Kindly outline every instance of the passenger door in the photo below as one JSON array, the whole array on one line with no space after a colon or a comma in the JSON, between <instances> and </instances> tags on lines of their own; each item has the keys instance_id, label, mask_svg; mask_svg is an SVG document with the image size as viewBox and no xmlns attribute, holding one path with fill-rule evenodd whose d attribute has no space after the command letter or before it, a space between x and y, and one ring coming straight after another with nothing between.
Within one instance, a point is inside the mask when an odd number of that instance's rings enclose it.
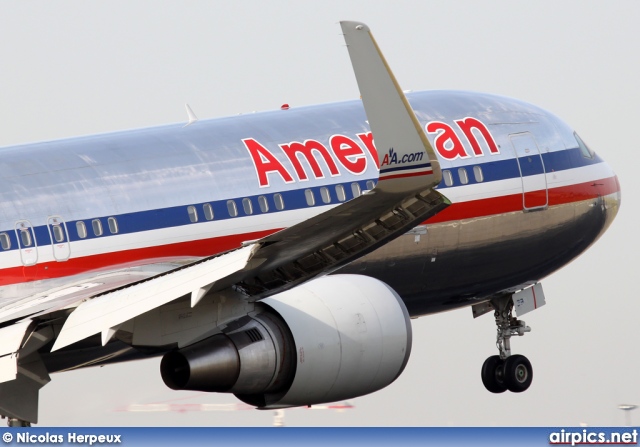
<instances>
[{"instance_id":1,"label":"passenger door","mask_svg":"<svg viewBox=\"0 0 640 447\"><path fill-rule=\"evenodd\" d=\"M48 226L54 258L58 261L65 261L69 259L70 253L70 247L67 229L65 223L60 216L53 216L48 218Z\"/></svg>"},{"instance_id":2,"label":"passenger door","mask_svg":"<svg viewBox=\"0 0 640 447\"><path fill-rule=\"evenodd\" d=\"M535 139L531 133L527 132L509 135L510 140L514 148L522 182L523 194L523 208L525 211L544 208L548 205L548 194L545 167L540 151Z\"/></svg>"},{"instance_id":3,"label":"passenger door","mask_svg":"<svg viewBox=\"0 0 640 447\"><path fill-rule=\"evenodd\" d=\"M23 265L28 266L34 265L37 263L38 257L36 241L34 232L30 222L26 220L16 222L15 230L21 257Z\"/></svg>"}]
</instances>

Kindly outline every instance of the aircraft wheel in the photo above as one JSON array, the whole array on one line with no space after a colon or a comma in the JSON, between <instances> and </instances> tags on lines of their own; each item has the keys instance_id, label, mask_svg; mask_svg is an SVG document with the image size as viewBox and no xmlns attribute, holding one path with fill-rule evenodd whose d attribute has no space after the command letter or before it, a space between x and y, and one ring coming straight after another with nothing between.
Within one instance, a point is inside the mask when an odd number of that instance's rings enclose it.
<instances>
[{"instance_id":1,"label":"aircraft wheel","mask_svg":"<svg viewBox=\"0 0 640 447\"><path fill-rule=\"evenodd\" d=\"M483 384L487 390L493 393L502 393L507 390L507 386L504 380L504 362L497 354L486 359L482 366L481 375Z\"/></svg>"},{"instance_id":2,"label":"aircraft wheel","mask_svg":"<svg viewBox=\"0 0 640 447\"><path fill-rule=\"evenodd\" d=\"M513 355L504 360L504 382L509 391L517 393L522 392L527 390L531 384L533 376L533 372L531 364L525 356L519 355Z\"/></svg>"}]
</instances>

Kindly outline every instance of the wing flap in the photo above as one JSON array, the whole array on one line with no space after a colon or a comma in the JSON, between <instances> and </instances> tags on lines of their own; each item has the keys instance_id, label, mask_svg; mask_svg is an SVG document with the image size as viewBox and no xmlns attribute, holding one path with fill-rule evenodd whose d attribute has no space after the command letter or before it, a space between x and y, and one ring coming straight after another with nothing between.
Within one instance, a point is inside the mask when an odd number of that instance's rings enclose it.
<instances>
[{"instance_id":1,"label":"wing flap","mask_svg":"<svg viewBox=\"0 0 640 447\"><path fill-rule=\"evenodd\" d=\"M137 316L176 299L210 285L244 267L250 256L252 247L248 246L237 250L203 260L190 265L98 296L80 304L67 319L53 347L53 351L57 350L95 334L104 331L108 334L110 329Z\"/></svg>"},{"instance_id":2,"label":"wing flap","mask_svg":"<svg viewBox=\"0 0 640 447\"><path fill-rule=\"evenodd\" d=\"M35 286L36 292L30 295L8 303L0 307L0 324L4 324L10 321L23 319L30 315L33 319L66 308L72 308L87 298L137 282L178 268L186 264L175 262L171 263L165 262L161 262L104 272L94 272L80 275L70 278L62 278L58 280L48 280L42 282L42 287ZM193 258L189 263L198 260ZM53 286L50 281L54 281Z\"/></svg>"},{"instance_id":3,"label":"wing flap","mask_svg":"<svg viewBox=\"0 0 640 447\"><path fill-rule=\"evenodd\" d=\"M1 328L0 331L0 383L15 380L18 372L18 358L17 353L20 348L29 328L33 323L30 321L23 321Z\"/></svg>"}]
</instances>

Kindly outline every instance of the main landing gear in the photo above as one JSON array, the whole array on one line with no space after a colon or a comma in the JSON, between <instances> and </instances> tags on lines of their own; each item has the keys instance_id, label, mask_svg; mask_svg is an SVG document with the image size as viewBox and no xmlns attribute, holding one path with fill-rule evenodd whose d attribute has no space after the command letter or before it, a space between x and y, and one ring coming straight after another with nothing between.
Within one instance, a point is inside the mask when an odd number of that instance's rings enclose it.
<instances>
[{"instance_id":1,"label":"main landing gear","mask_svg":"<svg viewBox=\"0 0 640 447\"><path fill-rule=\"evenodd\" d=\"M507 390L518 393L527 390L532 382L533 372L531 364L524 355L511 355L510 344L510 338L515 335L521 336L531 331L530 327L526 326L525 322L513 317L513 301L511 295L501 297L491 300L491 305L495 311L494 315L497 327L497 338L496 345L500 354L487 358L482 367L481 374L483 383L487 390L493 393L502 393Z\"/></svg>"}]
</instances>

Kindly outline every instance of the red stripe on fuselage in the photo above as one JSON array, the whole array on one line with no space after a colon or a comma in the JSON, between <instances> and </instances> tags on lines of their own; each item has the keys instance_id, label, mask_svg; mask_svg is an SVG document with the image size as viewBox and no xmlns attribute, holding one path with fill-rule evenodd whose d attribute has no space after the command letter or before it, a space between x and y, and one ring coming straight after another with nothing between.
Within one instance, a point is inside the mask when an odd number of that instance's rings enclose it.
<instances>
[{"instance_id":1,"label":"red stripe on fuselage","mask_svg":"<svg viewBox=\"0 0 640 447\"><path fill-rule=\"evenodd\" d=\"M48 262L26 267L22 266L8 268L0 270L0 286L4 285L69 276L91 271L110 270L184 258L205 257L239 247L245 241L259 239L280 230L277 229L199 240L99 254L78 258L72 258L63 262ZM454 203L425 223L430 224L521 211L523 207L523 194L511 195L466 202ZM583 201L615 193L620 190L615 176L610 178L573 185L549 189L549 206Z\"/></svg>"},{"instance_id":2,"label":"red stripe on fuselage","mask_svg":"<svg viewBox=\"0 0 640 447\"><path fill-rule=\"evenodd\" d=\"M521 211L523 207L523 193L465 202L454 203L430 219L425 222L431 224L486 216ZM615 176L609 178L572 185L548 189L548 203L549 207L574 202L578 202L612 194L620 190ZM545 190L533 192L527 192L528 196L535 193L543 197ZM446 196L446 190L442 193Z\"/></svg>"},{"instance_id":3,"label":"red stripe on fuselage","mask_svg":"<svg viewBox=\"0 0 640 447\"><path fill-rule=\"evenodd\" d=\"M0 270L0 286L5 285L74 275L91 271L110 270L162 262L169 262L186 258L199 258L223 252L240 247L243 242L263 238L279 230L277 229L199 240L105 253L77 258L72 258L63 262L47 262L29 266L14 267Z\"/></svg>"},{"instance_id":4,"label":"red stripe on fuselage","mask_svg":"<svg viewBox=\"0 0 640 447\"><path fill-rule=\"evenodd\" d=\"M412 173L398 174L386 176L380 176L379 179L381 181L392 179L401 178L414 177L418 176L429 175L433 173L432 169L427 171Z\"/></svg>"}]
</instances>

